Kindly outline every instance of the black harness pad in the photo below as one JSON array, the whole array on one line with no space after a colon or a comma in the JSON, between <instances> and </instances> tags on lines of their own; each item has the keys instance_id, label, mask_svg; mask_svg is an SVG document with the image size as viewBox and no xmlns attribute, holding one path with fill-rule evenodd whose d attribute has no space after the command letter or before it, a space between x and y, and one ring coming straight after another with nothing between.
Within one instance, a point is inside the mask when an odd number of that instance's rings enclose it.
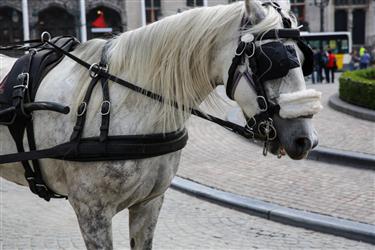
<instances>
[{"instance_id":1,"label":"black harness pad","mask_svg":"<svg viewBox=\"0 0 375 250\"><path fill-rule=\"evenodd\" d=\"M32 102L34 99L38 88L44 76L60 62L63 58L63 54L55 50L51 45L44 44L39 47L35 48L36 53L31 52L21 57L16 61L11 70L0 84L0 111L8 108L12 106L12 94L15 86L20 84L18 77L21 73L29 73L29 81L27 93L25 97L27 102ZM50 41L66 51L72 51L79 43L79 41L72 37L56 37ZM8 114L0 117L0 124L5 124L7 125L11 124L14 119L15 114Z\"/></svg>"}]
</instances>

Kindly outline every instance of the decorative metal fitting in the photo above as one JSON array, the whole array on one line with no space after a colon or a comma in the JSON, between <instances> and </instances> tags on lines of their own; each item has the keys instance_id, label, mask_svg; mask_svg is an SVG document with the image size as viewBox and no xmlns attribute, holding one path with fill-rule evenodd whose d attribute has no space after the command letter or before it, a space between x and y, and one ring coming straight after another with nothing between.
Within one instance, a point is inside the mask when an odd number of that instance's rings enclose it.
<instances>
[{"instance_id":1,"label":"decorative metal fitting","mask_svg":"<svg viewBox=\"0 0 375 250\"><path fill-rule=\"evenodd\" d=\"M17 79L21 84L13 86L14 89L19 88L28 89L29 81L30 78L29 73L25 72L27 73L22 73L17 76Z\"/></svg>"},{"instance_id":2,"label":"decorative metal fitting","mask_svg":"<svg viewBox=\"0 0 375 250\"><path fill-rule=\"evenodd\" d=\"M50 42L51 38L51 34L49 32L45 31L41 34L41 40L43 43Z\"/></svg>"},{"instance_id":3,"label":"decorative metal fitting","mask_svg":"<svg viewBox=\"0 0 375 250\"><path fill-rule=\"evenodd\" d=\"M90 77L95 78L99 76L100 72L107 72L108 70L108 65L102 66L97 63L93 63L89 68L89 73Z\"/></svg>"}]
</instances>

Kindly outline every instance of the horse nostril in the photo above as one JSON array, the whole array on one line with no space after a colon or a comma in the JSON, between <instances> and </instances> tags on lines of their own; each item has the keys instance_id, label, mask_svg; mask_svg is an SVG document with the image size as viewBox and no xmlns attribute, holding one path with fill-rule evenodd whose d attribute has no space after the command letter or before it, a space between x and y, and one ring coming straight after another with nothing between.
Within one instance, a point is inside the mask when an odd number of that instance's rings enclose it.
<instances>
[{"instance_id":1,"label":"horse nostril","mask_svg":"<svg viewBox=\"0 0 375 250\"><path fill-rule=\"evenodd\" d=\"M312 147L312 143L310 139L306 137L299 137L301 138L297 138L295 141L296 146L300 148L303 152L307 152L306 151L311 149Z\"/></svg>"}]
</instances>

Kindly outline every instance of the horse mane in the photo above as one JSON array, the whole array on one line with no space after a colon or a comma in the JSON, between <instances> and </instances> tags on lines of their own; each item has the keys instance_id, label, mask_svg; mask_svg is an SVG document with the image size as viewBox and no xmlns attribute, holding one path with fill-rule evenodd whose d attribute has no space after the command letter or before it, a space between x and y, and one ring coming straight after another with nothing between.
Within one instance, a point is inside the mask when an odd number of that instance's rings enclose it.
<instances>
[{"instance_id":1,"label":"horse mane","mask_svg":"<svg viewBox=\"0 0 375 250\"><path fill-rule=\"evenodd\" d=\"M167 100L176 101L179 107L194 108L198 107L208 94L212 92L217 84L216 79L210 79L212 64L215 54L220 48L215 47L220 38L237 22L239 27L241 18L244 13L244 2L227 5L219 5L214 7L198 8L165 18L159 21L137 29L123 33L111 41L107 55L110 69L110 73L162 96ZM162 121L164 129L171 130L180 128L190 115L189 109L176 109L167 103L163 105L153 105L153 110L147 110L147 113L156 112ZM280 26L281 20L280 16L273 8L269 8L265 19L258 24L253 26L249 29L233 31L237 35L230 40L225 42L229 43L238 39L242 32L251 32L259 33ZM96 47L103 46L104 41L96 39L92 42L83 45L87 51L82 54L83 59L94 62L99 59L101 50ZM121 105L125 103L130 96L134 96L129 103L138 107L146 107L144 102L150 104L150 99L132 91L126 91L123 97Z\"/></svg>"}]
</instances>

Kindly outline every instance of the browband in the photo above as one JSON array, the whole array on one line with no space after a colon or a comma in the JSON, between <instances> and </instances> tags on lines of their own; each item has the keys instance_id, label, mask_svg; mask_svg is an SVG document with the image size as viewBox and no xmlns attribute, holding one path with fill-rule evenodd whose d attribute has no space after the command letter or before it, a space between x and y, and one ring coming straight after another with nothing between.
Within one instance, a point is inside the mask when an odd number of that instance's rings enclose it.
<instances>
[{"instance_id":1,"label":"browband","mask_svg":"<svg viewBox=\"0 0 375 250\"><path fill-rule=\"evenodd\" d=\"M301 37L300 35L300 31L297 29L273 29L264 33L255 35L256 39L256 40L273 39L284 38L297 39Z\"/></svg>"}]
</instances>

